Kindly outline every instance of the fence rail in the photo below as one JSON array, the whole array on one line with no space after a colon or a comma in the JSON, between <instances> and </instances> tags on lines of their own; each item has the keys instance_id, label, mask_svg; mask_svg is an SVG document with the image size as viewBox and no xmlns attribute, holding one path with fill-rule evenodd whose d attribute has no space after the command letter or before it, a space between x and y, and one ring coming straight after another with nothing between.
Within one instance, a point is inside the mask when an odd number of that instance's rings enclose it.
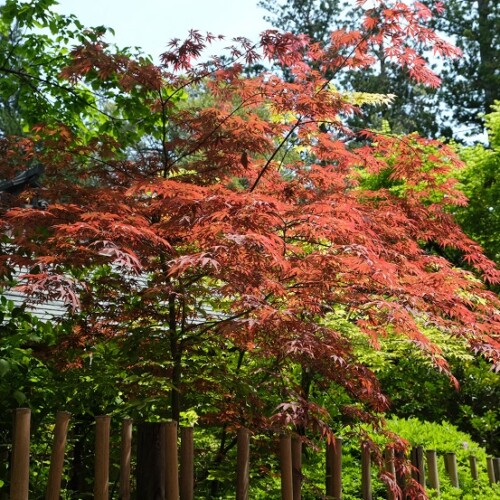
<instances>
[{"instance_id":1,"label":"fence rail","mask_svg":"<svg viewBox=\"0 0 500 500\"><path fill-rule=\"evenodd\" d=\"M179 434L176 423L139 424L137 436L136 498L153 498L163 500L194 500L194 443L193 428L181 426ZM10 470L10 500L27 500L29 495L30 409L15 409ZM302 443L299 438L283 434L280 438L279 454L282 500L300 500L302 477ZM94 494L95 500L105 500L109 498L110 416L96 416ZM56 500L60 498L66 442L70 419L70 413L60 411L56 416L46 495L46 500ZM236 481L235 500L248 500L250 483L250 433L248 429L240 428L237 435ZM439 493L438 457L436 451L415 447L412 451L413 478L424 487L428 486ZM328 498L340 500L342 496L342 439L338 438L326 447L325 493ZM119 499L130 500L131 493L132 419L126 419L122 421L120 459ZM371 454L369 448L364 442L361 449L362 500L372 500L371 472ZM452 485L459 489L457 460L455 453L446 453L444 457L446 471ZM500 458L487 457L486 468L490 484L500 481ZM394 463L394 450L387 448L384 453L385 469L397 479ZM478 480L478 465L476 457L469 456L470 474L473 480ZM388 487L387 499L394 500L394 496ZM178 433L180 437L180 450L178 450Z\"/></svg>"}]
</instances>

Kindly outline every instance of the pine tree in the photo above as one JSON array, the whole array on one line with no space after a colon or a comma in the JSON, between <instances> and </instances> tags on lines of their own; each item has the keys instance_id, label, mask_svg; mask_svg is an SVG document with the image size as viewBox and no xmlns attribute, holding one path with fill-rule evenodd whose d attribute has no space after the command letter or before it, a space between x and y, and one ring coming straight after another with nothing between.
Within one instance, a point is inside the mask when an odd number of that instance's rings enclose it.
<instances>
[{"instance_id":1,"label":"pine tree","mask_svg":"<svg viewBox=\"0 0 500 500\"><path fill-rule=\"evenodd\" d=\"M439 94L440 101L446 103L452 123L452 130L447 131L446 135L472 135L483 132L484 126L484 115L493 111L492 106L500 97L500 4L493 0L478 0L471 2L463 2L455 0L445 2L444 14L434 19L432 25L450 39L462 50L463 56L455 59L444 61L443 84Z\"/></svg>"},{"instance_id":2,"label":"pine tree","mask_svg":"<svg viewBox=\"0 0 500 500\"><path fill-rule=\"evenodd\" d=\"M405 70L386 61L381 47L373 52L379 63L378 67L362 73L352 72L339 81L345 86L354 90L386 93L390 90L396 97L393 108L377 111L372 120L372 126L380 126L380 119L386 119L394 132L407 132L417 131L426 136L443 135L447 137L462 138L482 131L483 123L481 116L491 111L491 106L500 96L500 8L496 1L482 0L469 3L452 0L441 5L429 1L423 2L437 15L426 20L445 36L450 38L463 51L463 56L438 62L429 54L430 60L444 67L442 74L443 83L437 94L413 82ZM295 33L306 33L312 41L328 44L330 32L359 19L361 7L353 7L352 2L293 0L282 2L275 0L262 0L259 4L271 13L266 19L281 29Z\"/></svg>"}]
</instances>

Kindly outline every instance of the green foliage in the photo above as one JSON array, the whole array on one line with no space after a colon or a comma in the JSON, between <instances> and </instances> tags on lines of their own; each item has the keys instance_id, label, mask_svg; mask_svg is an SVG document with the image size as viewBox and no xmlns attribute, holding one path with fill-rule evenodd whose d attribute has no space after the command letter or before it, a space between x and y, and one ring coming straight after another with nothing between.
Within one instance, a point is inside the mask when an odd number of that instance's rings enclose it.
<instances>
[{"instance_id":1,"label":"green foliage","mask_svg":"<svg viewBox=\"0 0 500 500\"><path fill-rule=\"evenodd\" d=\"M464 463L470 454L477 456L478 460L486 462L486 453L477 443L473 442L471 437L467 434L458 430L455 426L447 422L437 423L422 421L416 418L400 419L396 418L392 418L387 421L388 428L405 438L412 446L421 446L428 450L436 450L437 453L442 454L452 452L456 453L459 463Z\"/></svg>"},{"instance_id":2,"label":"green foliage","mask_svg":"<svg viewBox=\"0 0 500 500\"><path fill-rule=\"evenodd\" d=\"M471 147L461 148L460 153L467 167L459 174L463 190L469 199L468 205L457 211L457 217L465 231L474 239L482 245L486 254L500 265L500 179L499 175L500 169L500 102L493 106L493 112L485 116L488 134L489 146L479 144Z\"/></svg>"},{"instance_id":3,"label":"green foliage","mask_svg":"<svg viewBox=\"0 0 500 500\"><path fill-rule=\"evenodd\" d=\"M425 422L415 418L403 419L394 419L388 420L388 427L403 437L413 446L421 446L426 450L436 450L438 457L438 470L441 488L441 498L450 499L489 499L497 498L500 494L500 488L498 484L490 486L486 466L486 452L482 447L472 440L471 436L458 430L455 426L447 422L439 423ZM460 489L453 488L446 472L443 457L445 453L456 453ZM477 481L471 478L469 458L473 454L477 460L479 477Z\"/></svg>"},{"instance_id":4,"label":"green foliage","mask_svg":"<svg viewBox=\"0 0 500 500\"><path fill-rule=\"evenodd\" d=\"M433 422L447 421L468 433L492 455L497 456L500 452L500 377L485 360L475 358L467 351L464 341L445 335L434 329L428 329L427 335L442 349L442 355L450 362L449 370L457 380L458 388L451 383L448 375L435 368L435 360L421 351L416 346L396 335L389 334L375 347L369 338L347 319L347 313L338 306L328 319L330 325L350 338L355 350L356 356L376 373L384 392L389 397L391 404L388 415L404 418L415 418ZM333 389L329 393L324 395L323 404L329 407L331 414L337 414L330 400L340 404L348 404L350 399Z\"/></svg>"},{"instance_id":5,"label":"green foliage","mask_svg":"<svg viewBox=\"0 0 500 500\"><path fill-rule=\"evenodd\" d=\"M19 407L25 407L34 404L35 412L33 427L37 429L41 416L47 409L52 410L50 402L55 394L55 386L50 369L46 363L34 355L34 351L54 341L55 336L53 327L49 324L42 323L28 313L21 307L16 307L13 302L9 301L2 295L0 301L0 456L4 458L0 462L0 496L3 488L8 489L9 482L8 455L12 439L11 433L12 423L12 410ZM37 458L33 460L41 465ZM38 436L43 442L43 435Z\"/></svg>"},{"instance_id":6,"label":"green foliage","mask_svg":"<svg viewBox=\"0 0 500 500\"><path fill-rule=\"evenodd\" d=\"M0 8L0 55L0 107L3 119L0 125L4 134L26 132L33 126L40 123L71 123L83 130L85 124L79 114L87 115L87 109L97 108L97 97L93 96L85 89L63 84L59 77L61 70L70 61L70 45L96 39L103 29L85 32L80 22L73 16L66 17L57 14L50 8L57 3L51 0L35 0L23 3L7 0Z\"/></svg>"},{"instance_id":7,"label":"green foliage","mask_svg":"<svg viewBox=\"0 0 500 500\"><path fill-rule=\"evenodd\" d=\"M406 419L390 418L387 423L389 429L399 434L413 446L423 446L424 450L436 450L438 458L438 470L441 488L441 498L452 499L496 499L500 493L499 485L490 486L486 468L486 451L468 435L447 422L439 423L431 423L412 418ZM250 497L261 500L278 497L280 488L279 464L276 459L278 451L277 441L263 435L252 436ZM342 469L343 497L347 500L357 500L362 497L360 442L351 438L349 429L345 428L338 434L344 437L342 447ZM324 490L325 458L324 443L317 441L311 446L304 446L303 451L302 473L304 478L302 486L302 498L309 500L321 498ZM228 499L233 495L235 452L233 447L225 461L208 472L206 489L210 489L210 481L218 480L217 493L211 498ZM451 452L456 453L460 489L453 488L445 469L444 454ZM374 499L381 500L387 498L385 483L380 480L378 466L372 463L371 477ZM202 463L207 451L215 446L213 439L201 429L195 434ZM470 454L476 456L479 475L478 481L471 479L469 458ZM379 436L373 435L380 445L385 444ZM436 494L429 490L430 498L436 498Z\"/></svg>"},{"instance_id":8,"label":"green foliage","mask_svg":"<svg viewBox=\"0 0 500 500\"><path fill-rule=\"evenodd\" d=\"M0 300L0 321L1 325L0 346L0 414L5 415L12 407L28 405L32 395L40 390L40 386L45 384L49 375L49 370L46 364L33 355L33 350L40 346L54 341L54 334L53 327L48 323L42 323L28 313L22 307L18 307L1 295ZM50 385L46 389L51 392Z\"/></svg>"},{"instance_id":9,"label":"green foliage","mask_svg":"<svg viewBox=\"0 0 500 500\"><path fill-rule=\"evenodd\" d=\"M105 40L106 35L113 33L112 29L101 26L86 28L73 16L64 16L55 12L52 7L57 3L53 0L34 0L27 2L8 0L0 8L0 111L0 135L27 135L36 126L57 126L62 123L78 136L78 145L91 144L107 137L107 157L112 149L115 160L119 155L114 140L119 142L122 148L147 149L157 142L165 139L168 113L151 113L150 103L160 95L161 102L167 107L185 98L183 91L170 92L167 86L163 88L137 85L123 93L123 87L129 84L120 72L125 69L107 65L111 56L121 57L123 61L132 56L135 60L134 71L152 67L151 59L128 48L120 49L109 45ZM76 56L75 46L87 46L98 45L102 51L102 67L98 70L88 70L84 82L77 78L61 79L65 69ZM108 78L101 78L105 72Z\"/></svg>"},{"instance_id":10,"label":"green foliage","mask_svg":"<svg viewBox=\"0 0 500 500\"><path fill-rule=\"evenodd\" d=\"M423 420L438 422L446 420L472 436L474 440L487 449L490 454L497 456L500 449L500 436L498 431L500 418L499 410L500 378L497 373L493 372L488 364L481 360L474 360L461 357L451 358L451 369L459 382L459 390L451 386L448 378L420 360L415 359L415 352L399 350L394 352L395 355L390 366L386 366L377 373L385 392L389 395L392 403L390 414L405 418L416 417Z\"/></svg>"}]
</instances>

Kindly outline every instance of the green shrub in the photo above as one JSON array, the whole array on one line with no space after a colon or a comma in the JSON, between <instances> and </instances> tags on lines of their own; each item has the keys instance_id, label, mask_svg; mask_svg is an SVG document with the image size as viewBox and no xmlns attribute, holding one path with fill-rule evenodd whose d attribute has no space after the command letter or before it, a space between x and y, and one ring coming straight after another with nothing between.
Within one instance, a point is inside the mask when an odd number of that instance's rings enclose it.
<instances>
[{"instance_id":1,"label":"green shrub","mask_svg":"<svg viewBox=\"0 0 500 500\"><path fill-rule=\"evenodd\" d=\"M486 451L471 439L470 435L460 431L453 425L447 422L437 423L423 422L415 418L405 419L394 418L388 421L388 427L405 439L413 446L421 446L426 450L436 450L438 457L438 468L441 490L441 500L459 499L476 500L483 499L487 500L500 499L500 484L490 486L487 472ZM452 487L444 465L444 454L450 452L456 453L460 489ZM476 457L479 476L478 481L471 478L469 458L472 454ZM430 492L430 498L438 498L435 493Z\"/></svg>"}]
</instances>

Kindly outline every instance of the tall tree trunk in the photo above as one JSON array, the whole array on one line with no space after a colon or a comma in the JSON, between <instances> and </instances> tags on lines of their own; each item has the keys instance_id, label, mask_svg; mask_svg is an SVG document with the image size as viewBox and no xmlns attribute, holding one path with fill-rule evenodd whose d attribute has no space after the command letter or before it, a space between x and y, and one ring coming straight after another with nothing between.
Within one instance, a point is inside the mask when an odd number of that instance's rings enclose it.
<instances>
[{"instance_id":1,"label":"tall tree trunk","mask_svg":"<svg viewBox=\"0 0 500 500\"><path fill-rule=\"evenodd\" d=\"M180 385L181 379L181 364L182 356L178 349L175 355L173 362L173 368L171 381L173 386L171 392L171 416L173 421L179 422L180 419L181 403Z\"/></svg>"},{"instance_id":2,"label":"tall tree trunk","mask_svg":"<svg viewBox=\"0 0 500 500\"><path fill-rule=\"evenodd\" d=\"M495 83L494 75L497 70L497 56L495 48L490 45L495 35L495 23L494 16L489 16L492 12L492 7L491 0L478 0L478 36L480 60L480 66L478 70L479 81L482 87L484 94L484 112L487 113L491 112L491 107L494 103L495 98L499 98L498 89Z\"/></svg>"},{"instance_id":3,"label":"tall tree trunk","mask_svg":"<svg viewBox=\"0 0 500 500\"><path fill-rule=\"evenodd\" d=\"M304 400L308 401L309 399L310 390L313 378L313 374L311 370L307 367L303 365L301 375L301 395ZM304 425L297 425L296 430L299 435L305 435L306 431Z\"/></svg>"},{"instance_id":4,"label":"tall tree trunk","mask_svg":"<svg viewBox=\"0 0 500 500\"><path fill-rule=\"evenodd\" d=\"M177 331L176 308L176 302L175 295L172 293L169 298L169 326L170 348L173 365L171 379L172 386L171 391L171 417L173 421L179 422L180 417L181 403L180 392L181 370L182 352Z\"/></svg>"},{"instance_id":5,"label":"tall tree trunk","mask_svg":"<svg viewBox=\"0 0 500 500\"><path fill-rule=\"evenodd\" d=\"M165 500L166 496L165 491L165 485L166 481L165 476L166 467L165 458L165 423L142 423L138 425L137 442L137 465L136 472L137 498L141 498L155 500Z\"/></svg>"},{"instance_id":6,"label":"tall tree trunk","mask_svg":"<svg viewBox=\"0 0 500 500\"><path fill-rule=\"evenodd\" d=\"M88 433L89 423L84 421L74 423L74 431L75 441L72 454L73 456L68 487L75 494L74 498L80 498L85 492L90 494L91 490L85 481L85 477L87 477L86 471L90 470L85 462L86 450L86 440Z\"/></svg>"}]
</instances>

